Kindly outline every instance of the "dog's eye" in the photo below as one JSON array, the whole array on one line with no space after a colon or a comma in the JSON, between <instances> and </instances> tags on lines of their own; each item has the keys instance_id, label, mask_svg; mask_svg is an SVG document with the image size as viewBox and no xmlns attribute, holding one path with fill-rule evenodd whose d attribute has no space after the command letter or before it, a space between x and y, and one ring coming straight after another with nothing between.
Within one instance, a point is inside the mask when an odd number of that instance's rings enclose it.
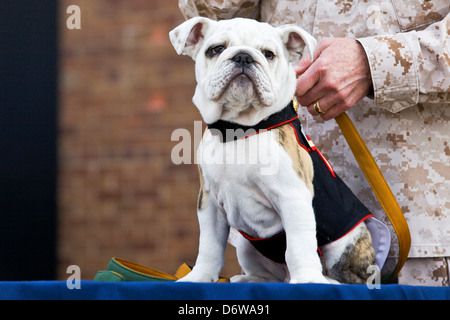
<instances>
[{"instance_id":1,"label":"dog's eye","mask_svg":"<svg viewBox=\"0 0 450 320\"><path fill-rule=\"evenodd\" d=\"M208 49L206 53L211 58L221 53L225 50L225 47L221 45L217 45L219 46L215 46Z\"/></svg>"},{"instance_id":2,"label":"dog's eye","mask_svg":"<svg viewBox=\"0 0 450 320\"><path fill-rule=\"evenodd\" d=\"M268 50L264 50L263 53L266 58L266 59L271 60L273 60L275 56L275 55L272 51Z\"/></svg>"}]
</instances>

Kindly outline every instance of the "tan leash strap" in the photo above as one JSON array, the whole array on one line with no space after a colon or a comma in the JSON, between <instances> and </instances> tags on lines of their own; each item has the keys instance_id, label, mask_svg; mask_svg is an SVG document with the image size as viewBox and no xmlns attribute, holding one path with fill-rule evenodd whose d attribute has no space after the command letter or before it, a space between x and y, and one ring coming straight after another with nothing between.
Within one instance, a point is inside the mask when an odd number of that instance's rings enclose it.
<instances>
[{"instance_id":1,"label":"tan leash strap","mask_svg":"<svg viewBox=\"0 0 450 320\"><path fill-rule=\"evenodd\" d=\"M389 282L396 278L407 259L409 253L411 242L410 232L402 211L374 159L355 127L351 120L346 113L344 113L335 118L352 152L365 176L372 188L382 207L389 219L398 237L399 249L399 255L397 265L394 271L386 277L386 281Z\"/></svg>"}]
</instances>

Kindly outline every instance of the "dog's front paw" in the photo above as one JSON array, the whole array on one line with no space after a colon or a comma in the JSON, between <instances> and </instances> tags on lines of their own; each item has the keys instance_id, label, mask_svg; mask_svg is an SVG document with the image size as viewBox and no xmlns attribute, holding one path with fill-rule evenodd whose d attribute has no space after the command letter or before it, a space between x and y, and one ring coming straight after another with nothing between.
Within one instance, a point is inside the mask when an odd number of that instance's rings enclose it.
<instances>
[{"instance_id":1,"label":"dog's front paw","mask_svg":"<svg viewBox=\"0 0 450 320\"><path fill-rule=\"evenodd\" d=\"M176 281L179 282L216 282L218 279L218 277L214 277L202 272L195 272L195 270L192 270L191 272L184 277Z\"/></svg>"},{"instance_id":2,"label":"dog's front paw","mask_svg":"<svg viewBox=\"0 0 450 320\"><path fill-rule=\"evenodd\" d=\"M313 269L303 269L299 271L293 276L291 276L289 283L321 283L328 284L330 283L320 271Z\"/></svg>"}]
</instances>

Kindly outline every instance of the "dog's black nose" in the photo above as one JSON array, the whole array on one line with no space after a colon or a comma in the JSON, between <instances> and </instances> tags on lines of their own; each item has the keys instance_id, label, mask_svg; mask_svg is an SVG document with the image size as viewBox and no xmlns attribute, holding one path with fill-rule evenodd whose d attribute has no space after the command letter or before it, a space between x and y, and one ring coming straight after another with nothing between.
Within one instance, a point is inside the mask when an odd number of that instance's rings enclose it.
<instances>
[{"instance_id":1,"label":"dog's black nose","mask_svg":"<svg viewBox=\"0 0 450 320\"><path fill-rule=\"evenodd\" d=\"M242 67L246 67L254 62L253 58L248 54L246 53L240 53L238 54L232 58L233 61L241 65Z\"/></svg>"}]
</instances>

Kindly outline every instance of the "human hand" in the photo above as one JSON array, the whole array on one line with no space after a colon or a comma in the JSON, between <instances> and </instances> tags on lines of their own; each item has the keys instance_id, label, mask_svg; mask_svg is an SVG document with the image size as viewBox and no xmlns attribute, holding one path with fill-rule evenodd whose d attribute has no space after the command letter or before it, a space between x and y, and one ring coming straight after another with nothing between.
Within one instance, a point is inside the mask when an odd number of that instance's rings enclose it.
<instances>
[{"instance_id":1,"label":"human hand","mask_svg":"<svg viewBox=\"0 0 450 320\"><path fill-rule=\"evenodd\" d=\"M328 120L336 117L350 108L369 93L372 87L372 83L369 64L364 50L361 44L353 39L341 38L323 40L318 45L314 53L314 59L311 63L309 56L304 56L296 67L294 68L298 77L296 91L296 96L299 103L307 108L312 115L316 116L318 113L314 108L314 104L317 100L320 107L319 111L324 111L320 115L323 120Z\"/></svg>"}]
</instances>

